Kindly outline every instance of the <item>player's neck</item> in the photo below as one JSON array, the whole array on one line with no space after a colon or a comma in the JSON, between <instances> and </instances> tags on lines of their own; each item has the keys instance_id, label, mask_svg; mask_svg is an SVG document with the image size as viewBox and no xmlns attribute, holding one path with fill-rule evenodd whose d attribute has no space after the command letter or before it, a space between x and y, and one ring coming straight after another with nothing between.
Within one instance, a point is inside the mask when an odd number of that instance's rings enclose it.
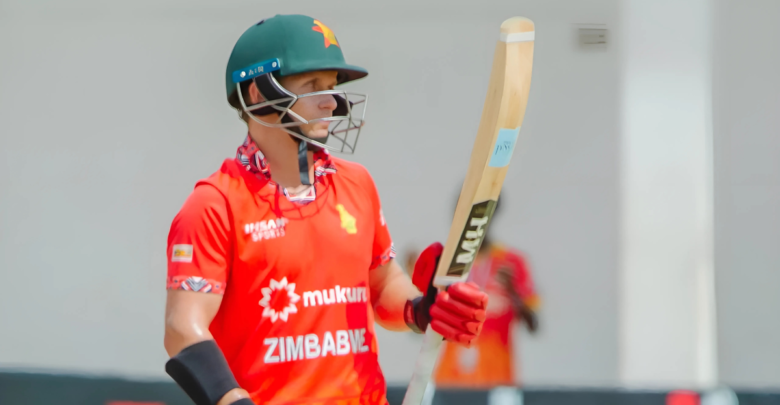
<instances>
[{"instance_id":1,"label":"player's neck","mask_svg":"<svg viewBox=\"0 0 780 405\"><path fill-rule=\"evenodd\" d=\"M265 157L270 167L271 175L272 180L289 191L289 193L296 194L309 188L301 183L298 162L298 142L281 129L263 127L259 125L250 125L249 129L250 135ZM309 150L307 154L309 170L309 178L313 180L313 153Z\"/></svg>"}]
</instances>

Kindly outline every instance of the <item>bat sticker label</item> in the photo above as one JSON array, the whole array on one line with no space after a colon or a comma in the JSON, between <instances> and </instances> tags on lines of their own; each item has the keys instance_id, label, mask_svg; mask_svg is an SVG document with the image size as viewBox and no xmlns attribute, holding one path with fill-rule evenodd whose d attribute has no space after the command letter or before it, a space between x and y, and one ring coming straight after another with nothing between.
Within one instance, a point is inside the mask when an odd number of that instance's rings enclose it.
<instances>
[{"instance_id":1,"label":"bat sticker label","mask_svg":"<svg viewBox=\"0 0 780 405\"><path fill-rule=\"evenodd\" d=\"M497 139L489 164L490 167L504 167L509 164L515 147L516 141L521 127L514 129L507 129L503 128L499 130Z\"/></svg>"},{"instance_id":2,"label":"bat sticker label","mask_svg":"<svg viewBox=\"0 0 780 405\"><path fill-rule=\"evenodd\" d=\"M485 237L486 231L495 210L496 201L492 200L488 200L473 205L465 226L462 233L451 263L447 271L447 276L454 276L461 277L467 275L478 251Z\"/></svg>"}]
</instances>

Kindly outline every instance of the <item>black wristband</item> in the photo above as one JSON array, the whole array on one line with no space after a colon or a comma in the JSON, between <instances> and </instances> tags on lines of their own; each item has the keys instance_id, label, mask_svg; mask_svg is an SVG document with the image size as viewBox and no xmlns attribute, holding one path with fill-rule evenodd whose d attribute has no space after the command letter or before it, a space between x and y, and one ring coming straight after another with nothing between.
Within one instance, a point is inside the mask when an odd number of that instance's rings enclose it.
<instances>
[{"instance_id":1,"label":"black wristband","mask_svg":"<svg viewBox=\"0 0 780 405\"><path fill-rule=\"evenodd\" d=\"M165 367L166 371L193 401L197 405L215 405L227 392L240 387L234 377L223 354L213 339L190 345L168 361Z\"/></svg>"},{"instance_id":2,"label":"black wristband","mask_svg":"<svg viewBox=\"0 0 780 405\"><path fill-rule=\"evenodd\" d=\"M251 399L247 398L242 398L230 404L231 405L255 405L255 404Z\"/></svg>"},{"instance_id":3,"label":"black wristband","mask_svg":"<svg viewBox=\"0 0 780 405\"><path fill-rule=\"evenodd\" d=\"M429 311L431 306L435 300L436 292L435 288L424 296L416 297L415 299L407 301L404 308L404 320L413 332L420 334L425 333L427 327L430 322L430 316Z\"/></svg>"}]
</instances>

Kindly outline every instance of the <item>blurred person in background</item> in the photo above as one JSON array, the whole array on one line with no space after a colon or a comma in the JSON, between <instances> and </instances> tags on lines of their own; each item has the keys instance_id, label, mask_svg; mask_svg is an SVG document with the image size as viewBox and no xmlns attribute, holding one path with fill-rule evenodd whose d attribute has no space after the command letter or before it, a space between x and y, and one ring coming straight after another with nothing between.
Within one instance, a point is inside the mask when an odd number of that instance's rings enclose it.
<instances>
[{"instance_id":1,"label":"blurred person in background","mask_svg":"<svg viewBox=\"0 0 780 405\"><path fill-rule=\"evenodd\" d=\"M535 290L531 272L527 260L521 252L501 243L493 238L489 227L486 236L473 264L469 280L484 288L489 297L485 321L482 332L470 347L450 344L445 341L433 378L436 388L463 388L488 389L498 386L511 386L516 384L520 368L515 366L513 354L515 350L512 329L515 321L520 322L533 334L538 330L538 312L540 300ZM413 250L406 258L407 269L412 270L418 254ZM499 209L503 204L503 195L497 203L494 215L494 221L499 215Z\"/></svg>"}]
</instances>

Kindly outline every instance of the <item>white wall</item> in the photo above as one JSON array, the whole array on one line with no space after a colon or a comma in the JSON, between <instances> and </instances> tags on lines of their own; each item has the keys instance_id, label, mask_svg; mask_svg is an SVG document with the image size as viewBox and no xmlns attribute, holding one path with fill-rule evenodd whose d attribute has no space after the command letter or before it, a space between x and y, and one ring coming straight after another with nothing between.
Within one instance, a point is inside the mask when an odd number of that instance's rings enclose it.
<instances>
[{"instance_id":1,"label":"white wall","mask_svg":"<svg viewBox=\"0 0 780 405\"><path fill-rule=\"evenodd\" d=\"M712 0L659 0L652 2L641 0L626 0L622 3L623 27L621 39L622 113L621 207L620 348L620 380L629 387L692 387L703 388L714 385L717 380L714 313L714 281L712 258L712 219L711 86Z\"/></svg>"},{"instance_id":2,"label":"white wall","mask_svg":"<svg viewBox=\"0 0 780 405\"><path fill-rule=\"evenodd\" d=\"M445 239L451 207L466 166L484 98L497 28L504 18L522 14L537 21L537 40L531 97L523 129L529 140L510 169L505 188L509 204L494 227L500 237L528 252L544 302L539 337L523 337L524 375L528 384L613 385L617 383L617 325L616 268L617 247L618 77L616 48L585 52L576 48L571 23L617 23L617 0L515 1L398 1L380 4L354 1L329 2L144 0L131 2L3 0L0 6L0 271L5 287L0 301L0 367L29 367L161 378L166 357L162 345L166 239L169 223L196 181L217 169L221 160L233 154L245 131L224 100L223 70L232 45L247 26L271 14L297 12L315 15L335 29L349 61L369 69L370 77L349 87L371 95L367 126L354 159L370 168L380 189L391 230L400 249ZM390 381L403 382L410 374L418 346L416 336L381 333L381 361Z\"/></svg>"},{"instance_id":3,"label":"white wall","mask_svg":"<svg viewBox=\"0 0 780 405\"><path fill-rule=\"evenodd\" d=\"M741 387L780 387L780 244L780 120L780 27L777 23L780 12L780 2L773 0L753 0L747 1L719 0L716 14L714 96L714 133L716 157L715 185L716 243L720 374L723 381Z\"/></svg>"}]
</instances>

